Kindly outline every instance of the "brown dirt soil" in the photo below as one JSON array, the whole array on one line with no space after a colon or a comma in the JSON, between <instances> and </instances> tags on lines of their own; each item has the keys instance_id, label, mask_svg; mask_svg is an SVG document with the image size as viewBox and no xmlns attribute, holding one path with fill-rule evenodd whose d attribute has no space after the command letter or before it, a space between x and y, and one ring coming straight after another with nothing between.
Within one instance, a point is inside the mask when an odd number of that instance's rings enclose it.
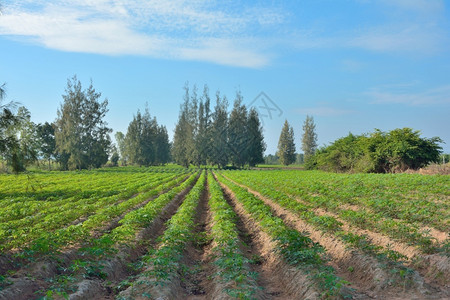
<instances>
[{"instance_id":1,"label":"brown dirt soil","mask_svg":"<svg viewBox=\"0 0 450 300\"><path fill-rule=\"evenodd\" d=\"M166 228L165 224L176 212L185 197L193 187L193 184L179 194L166 206L158 217L148 226L137 234L136 239L136 247L130 246L125 246L121 248L118 254L102 263L104 267L102 271L108 275L105 280L94 279L90 280L83 280L78 290L74 294L70 295L71 299L74 295L78 295L79 299L92 299L88 296L95 293L95 299L110 299L114 297L115 291L111 287L119 286L119 283L135 274L129 270L128 264L136 262L152 248L156 245L156 239L163 233ZM83 288L85 286L92 286L89 289ZM97 286L97 290L93 289Z\"/></svg>"},{"instance_id":2,"label":"brown dirt soil","mask_svg":"<svg viewBox=\"0 0 450 300\"><path fill-rule=\"evenodd\" d=\"M449 233L447 233L431 227L422 225L421 227L421 231L429 231L430 236L436 240L436 243L442 243L446 241L449 237ZM368 212L368 213L374 213L370 208L366 207L363 208L357 205L351 204L343 204L339 207L342 209L357 211L361 211L364 210ZM302 199L298 198L296 198L297 201L305 203ZM396 219L392 219L395 221L400 221L402 220Z\"/></svg>"},{"instance_id":3,"label":"brown dirt soil","mask_svg":"<svg viewBox=\"0 0 450 300\"><path fill-rule=\"evenodd\" d=\"M449 175L450 173L450 163L445 163L447 164L433 164L424 168L420 168L419 170L408 170L404 172L406 173L415 174L430 175L434 175L438 174L443 175Z\"/></svg>"},{"instance_id":4,"label":"brown dirt soil","mask_svg":"<svg viewBox=\"0 0 450 300\"><path fill-rule=\"evenodd\" d=\"M98 238L105 233L110 231L119 226L119 221L127 214L132 211L140 208L144 206L149 202L157 198L160 194L154 196L147 199L126 211L119 216L110 221L106 224L96 229L91 232L91 236L94 238ZM24 266L24 260L14 257L13 254L18 251L13 251L10 253L1 254L0 259L0 275L4 274L8 271L17 271L23 268L28 269L30 268L30 264ZM60 249L60 252L62 252L62 257L58 257L58 254L55 258L59 261L64 261L66 256L72 257L72 259L77 259L75 253L78 249L82 247L83 242L73 245L67 246ZM122 200L115 204L116 205L124 201L126 201L137 196L137 194L130 198ZM26 270L27 274L36 277L32 271ZM186 176L178 185L185 181L189 176ZM81 224L81 221L85 221L88 217L79 219ZM41 266L41 261L38 261L36 265ZM43 260L49 262L44 256ZM166 192L169 190L165 190L161 194Z\"/></svg>"},{"instance_id":5,"label":"brown dirt soil","mask_svg":"<svg viewBox=\"0 0 450 300\"><path fill-rule=\"evenodd\" d=\"M155 279L146 276L147 271L151 271L151 267L142 272L135 281L134 285L121 292L119 296L126 299L148 299L145 294L150 295L154 298L159 299L204 299L209 292L210 288L210 284L208 280L209 269L207 267L207 257L204 250L209 246L206 244L197 244L193 241L187 245L181 264L186 265L187 273L183 275L183 280L178 276L173 277L168 283L162 286L154 286ZM205 233L208 216L207 209L208 191L205 189L199 202L196 215L194 221L196 225L195 234Z\"/></svg>"},{"instance_id":6,"label":"brown dirt soil","mask_svg":"<svg viewBox=\"0 0 450 300\"><path fill-rule=\"evenodd\" d=\"M320 216L323 215L331 216L343 224L342 226L343 230L359 235L364 235L368 236L371 242L375 245L381 246L386 249L388 248L396 251L406 256L409 260L409 261L406 265L412 268L417 268L421 276L423 276L427 281L429 283L436 281L436 283L443 285L449 284L450 272L450 259L447 257L439 254L427 255L423 254L418 248L410 245L393 240L387 236L378 233L363 229L360 229L350 225L345 221L339 218L339 216L333 213L320 209L315 209L315 213Z\"/></svg>"},{"instance_id":7,"label":"brown dirt soil","mask_svg":"<svg viewBox=\"0 0 450 300\"><path fill-rule=\"evenodd\" d=\"M354 295L359 298L375 298L388 296L403 299L441 299L443 295L449 296L445 288L440 291L433 287L427 285L419 274L415 273L412 274L412 280L404 281L404 284L413 285L407 289L398 282L391 272L380 264L376 259L365 254L355 249L348 249L345 244L338 239L328 234L324 234L302 220L294 214L257 192L250 189L244 185L234 182L240 186L243 187L270 206L274 215L282 218L290 226L301 232L308 232L313 240L323 246L331 257L331 264L336 270L338 275L351 283L351 287L356 290Z\"/></svg>"},{"instance_id":8,"label":"brown dirt soil","mask_svg":"<svg viewBox=\"0 0 450 300\"><path fill-rule=\"evenodd\" d=\"M0 299L7 297L4 299L29 299L37 296L36 292L40 290L45 290L49 288L49 283L45 280L58 275L60 268L68 268L72 262L77 259L85 260L86 258L77 251L83 246L80 244L66 249L63 253L55 255L51 257L42 257L36 262L24 266L14 273L13 277L6 279L13 283L0 291ZM118 254L105 262L105 266L102 271L108 274L108 280L117 280L130 275L128 269L127 264L132 260L146 252L148 248L143 245L139 245L142 241L150 239L155 234L154 231L163 230L158 228L163 226L165 221L174 213L185 195L191 187L174 197L176 198L165 208L163 213L147 228L140 232L137 239L138 246L134 248L128 248L120 250ZM104 288L99 280L84 280L80 278L81 282L78 283L79 290L74 295L83 298L83 293L102 295L106 297L111 293L110 289ZM104 233L117 227L119 219L116 218L104 227ZM157 197L156 196L144 201L148 202ZM94 291L93 287L100 287ZM86 290L86 286L92 287Z\"/></svg>"},{"instance_id":9,"label":"brown dirt soil","mask_svg":"<svg viewBox=\"0 0 450 300\"><path fill-rule=\"evenodd\" d=\"M241 235L248 237L247 242L251 249L249 253L252 256L256 256L261 257L261 264L254 266L254 270L259 274L257 281L258 285L263 288L260 295L256 295L258 299L320 299L319 293L314 287L314 283L299 269L289 265L275 252L276 245L272 240L251 217L237 200L231 190L227 187L220 183L225 193L227 199L239 217L238 227L241 231Z\"/></svg>"}]
</instances>

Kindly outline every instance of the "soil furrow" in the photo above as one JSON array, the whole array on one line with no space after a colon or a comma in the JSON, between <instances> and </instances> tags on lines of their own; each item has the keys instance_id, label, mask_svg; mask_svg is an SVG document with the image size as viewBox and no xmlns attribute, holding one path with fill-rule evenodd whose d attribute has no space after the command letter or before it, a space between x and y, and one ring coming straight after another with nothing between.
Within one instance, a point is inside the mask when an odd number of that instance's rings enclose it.
<instances>
[{"instance_id":1,"label":"soil furrow","mask_svg":"<svg viewBox=\"0 0 450 300\"><path fill-rule=\"evenodd\" d=\"M428 231L428 232L430 236L431 237L435 239L435 243L440 244L441 244L447 241L450 237L449 233L444 232L429 226L424 225L420 225L420 231ZM356 212L364 210L368 212L368 213L375 214L375 213L370 207L366 207L362 208L361 206L353 204L347 204L345 203L340 206L341 209L351 210ZM301 202L306 203L308 203L299 198L295 199ZM391 219L398 222L399 222L402 220L396 219ZM378 220L383 222L383 219Z\"/></svg>"},{"instance_id":2,"label":"soil furrow","mask_svg":"<svg viewBox=\"0 0 450 300\"><path fill-rule=\"evenodd\" d=\"M76 300L77 299L113 299L121 290L116 288L121 285L121 282L137 275L137 270L130 270L129 265L140 261L141 257L147 253L151 249L155 247L157 243L157 239L166 229L166 222L174 215L186 196L195 184L193 184L176 196L174 198L153 221L151 224L137 234L137 240L135 245L131 245L123 246L117 255L102 262L104 267L102 271L107 274L105 280L93 279L85 279L78 284L78 289L74 294L70 295L70 299ZM91 297L92 294L96 297Z\"/></svg>"},{"instance_id":3,"label":"soil furrow","mask_svg":"<svg viewBox=\"0 0 450 300\"><path fill-rule=\"evenodd\" d=\"M253 270L258 274L257 283L262 289L256 297L259 299L319 299L319 294L313 287L314 283L301 270L289 265L275 252L276 246L272 240L251 217L235 197L232 191L226 186L219 182L224 192L225 197L236 213L239 218L237 224L243 239L249 247L247 252L252 260L256 258L258 263L252 265Z\"/></svg>"},{"instance_id":4,"label":"soil furrow","mask_svg":"<svg viewBox=\"0 0 450 300\"><path fill-rule=\"evenodd\" d=\"M438 293L434 299L438 299L443 295L438 290L425 284L424 280L416 273L412 274L413 282L407 279L402 283L397 280L389 269L381 264L373 257L367 255L358 250L350 249L341 241L337 238L317 230L312 226L308 224L293 213L256 191L250 189L246 186L238 183L226 177L231 181L244 188L270 206L274 214L281 218L292 227L301 232L308 232L313 240L323 246L331 257L331 264L337 271L337 275L343 278L351 283L351 287L355 290L355 296L359 298L376 297L380 295L388 295L408 299L421 298L433 299L432 294L436 292ZM407 291L405 288L406 284L413 285Z\"/></svg>"},{"instance_id":5,"label":"soil furrow","mask_svg":"<svg viewBox=\"0 0 450 300\"><path fill-rule=\"evenodd\" d=\"M84 245L80 244L66 249L61 253L54 255L46 256L19 269L15 272L13 276L7 279L12 283L0 292L0 299L30 299L30 297L36 296L36 292L40 290L46 290L49 286L48 279L62 274L61 270L67 269L74 260L85 260L84 254L80 253L79 249ZM174 200L165 208L163 213L147 228L140 232L137 239L137 244L144 243L134 248L126 249L119 251L119 254L109 261L103 271L114 279L119 272L113 269L126 270L128 261L135 259L146 248L145 244L146 236L150 238L154 236L154 230L159 231L164 222L174 213L184 197L192 187L190 187L176 196ZM109 288L105 288L100 284L92 283L92 280L87 279L80 282L78 290L74 295L75 298L92 290L92 286L100 286L103 290L97 289L99 295L109 295L111 292ZM111 221L101 229L102 234L110 231L120 225L118 221L127 214L125 213ZM143 206L142 203L127 211L128 213ZM145 201L147 203L160 195L157 195ZM97 237L102 235L97 233Z\"/></svg>"}]
</instances>

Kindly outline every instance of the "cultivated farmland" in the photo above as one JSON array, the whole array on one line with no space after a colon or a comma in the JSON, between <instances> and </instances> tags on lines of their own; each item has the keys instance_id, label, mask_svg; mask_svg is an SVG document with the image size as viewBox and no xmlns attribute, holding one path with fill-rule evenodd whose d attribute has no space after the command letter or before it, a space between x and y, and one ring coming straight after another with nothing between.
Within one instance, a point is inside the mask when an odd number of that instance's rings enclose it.
<instances>
[{"instance_id":1,"label":"cultivated farmland","mask_svg":"<svg viewBox=\"0 0 450 300\"><path fill-rule=\"evenodd\" d=\"M450 297L450 239L450 177L409 174L382 175L368 174L338 174L292 170L245 170L239 171L201 170L157 167L147 168L126 167L77 172L47 172L18 175L0 175L0 299L274 299L375 299L444 299Z\"/></svg>"}]
</instances>

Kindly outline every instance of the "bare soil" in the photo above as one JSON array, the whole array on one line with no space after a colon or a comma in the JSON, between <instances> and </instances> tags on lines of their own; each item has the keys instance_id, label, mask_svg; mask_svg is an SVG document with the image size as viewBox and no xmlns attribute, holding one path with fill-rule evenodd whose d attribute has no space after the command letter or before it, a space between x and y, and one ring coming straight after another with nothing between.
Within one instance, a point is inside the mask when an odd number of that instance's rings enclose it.
<instances>
[{"instance_id":1,"label":"bare soil","mask_svg":"<svg viewBox=\"0 0 450 300\"><path fill-rule=\"evenodd\" d=\"M290 226L301 232L307 232L314 241L322 245L326 250L331 259L330 264L337 270L337 275L350 282L350 287L354 289L354 298L373 298L386 297L400 299L443 299L450 296L450 292L447 286L430 286L425 281L417 272L413 272L409 277L402 282L398 280L398 276L392 273L388 267L378 262L376 258L370 256L355 249L350 249L341 241L337 238L329 234L324 234L302 220L297 216L259 193L250 189L246 186L235 182L262 200L271 207L273 214L281 218ZM442 267L438 270L442 271Z\"/></svg>"},{"instance_id":2,"label":"bare soil","mask_svg":"<svg viewBox=\"0 0 450 300\"><path fill-rule=\"evenodd\" d=\"M221 183L222 188L227 199L239 217L238 226L241 236L250 248L247 251L248 255L255 257L260 257L260 264L253 265L253 270L258 273L257 283L262 289L260 293L257 297L259 299L320 299L319 292L314 288L314 284L308 277L308 276L299 269L289 265L275 252L276 246L272 240L250 216L236 199L232 191Z\"/></svg>"},{"instance_id":3,"label":"bare soil","mask_svg":"<svg viewBox=\"0 0 450 300\"><path fill-rule=\"evenodd\" d=\"M20 267L12 276L7 279L11 284L0 291L0 299L30 299L37 298L51 286L49 279L59 275L63 275L65 270L76 260L86 260L86 257L78 250L85 245L81 244L73 246L56 255L41 257L35 262ZM148 250L148 245L157 237L159 233L164 231L164 222L173 215L185 196L192 187L192 186L187 189L175 197L170 204L166 206L161 214L154 221L150 226L141 231L138 235L136 244L120 249L118 253L109 259L103 261L103 267L102 271L107 274L107 280L118 283L133 274L128 267L129 262L136 261L138 257L145 254ZM75 286L76 292L69 296L71 299L110 299L114 292L104 280L96 279L83 279L81 276L76 283L70 285ZM102 228L102 234L106 233L119 226L118 221L127 213L123 213L121 217L113 220ZM143 206L142 202L128 212ZM155 196L145 201L147 203L158 196ZM92 298L88 295L96 295Z\"/></svg>"}]
</instances>

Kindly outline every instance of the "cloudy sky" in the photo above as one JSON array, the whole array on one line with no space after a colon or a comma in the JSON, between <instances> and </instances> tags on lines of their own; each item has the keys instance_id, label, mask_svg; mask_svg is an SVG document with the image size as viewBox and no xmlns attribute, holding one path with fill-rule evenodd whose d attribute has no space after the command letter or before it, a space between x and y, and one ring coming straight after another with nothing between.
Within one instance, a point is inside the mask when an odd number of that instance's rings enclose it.
<instances>
[{"instance_id":1,"label":"cloudy sky","mask_svg":"<svg viewBox=\"0 0 450 300\"><path fill-rule=\"evenodd\" d=\"M386 130L408 127L421 131L424 137L440 136L447 144L443 144L445 152L450 153L450 23L449 2L437 0L305 0L279 1L151 0L147 1L129 0L0 0L0 83L6 83L7 100L17 101L29 108L35 122L54 121L68 78L76 75L86 87L92 78L94 87L109 101L108 123L116 131L125 131L134 113L148 102L151 114L172 133L176 122L185 84L197 85L200 91L206 83L213 96L218 89L232 102L238 89L242 92L246 104L257 107L263 119L268 153L274 153L285 118L293 125L299 148L302 123L308 114L315 118L320 146L352 132L356 134L371 132L375 128Z\"/></svg>"}]
</instances>

